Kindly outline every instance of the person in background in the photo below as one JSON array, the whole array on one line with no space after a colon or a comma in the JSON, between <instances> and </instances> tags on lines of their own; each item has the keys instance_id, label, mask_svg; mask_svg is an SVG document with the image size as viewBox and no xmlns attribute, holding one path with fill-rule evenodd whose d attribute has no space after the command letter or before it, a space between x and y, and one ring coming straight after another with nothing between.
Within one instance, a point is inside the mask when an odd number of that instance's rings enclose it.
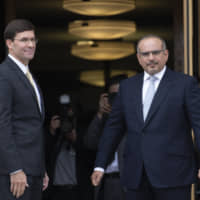
<instances>
[{"instance_id":1,"label":"person in background","mask_svg":"<svg viewBox=\"0 0 200 200\"><path fill-rule=\"evenodd\" d=\"M73 111L72 110L71 106L67 106L67 110L66 107L62 107L62 112L58 115L52 116L47 134L51 136L52 140L48 140L46 152L46 157L48 157L47 167L50 180L49 187L46 193L44 193L44 199L49 200L58 200L56 199L63 200L67 199L70 200L78 200L79 188L77 178L76 150L76 140L77 136L76 129L76 119Z\"/></svg>"},{"instance_id":2,"label":"person in background","mask_svg":"<svg viewBox=\"0 0 200 200\"><path fill-rule=\"evenodd\" d=\"M104 126L107 120L112 109L112 104L114 99L117 94L119 87L120 81L125 79L128 77L125 75L118 75L111 78L108 85L108 93L104 93L100 95L99 106L98 112L90 124L88 128L88 130L85 136L84 140L86 147L92 150L97 150L100 139L102 135ZM105 171L105 175L100 186L101 187L96 188L95 197L95 199L101 199L108 200L112 199L119 200L123 200L124 198L123 190L120 181L120 172L122 169L122 165L121 165L123 158L123 149L124 139L123 139L118 147L118 150L110 158Z\"/></svg>"},{"instance_id":3,"label":"person in background","mask_svg":"<svg viewBox=\"0 0 200 200\"><path fill-rule=\"evenodd\" d=\"M60 118L59 114L54 114L50 119L50 121L47 126L45 133L45 155L46 169L48 174L50 173L50 169L49 168L51 160L52 154L52 150L53 150L55 145L57 141L59 136L59 132L57 131L60 127Z\"/></svg>"}]
</instances>

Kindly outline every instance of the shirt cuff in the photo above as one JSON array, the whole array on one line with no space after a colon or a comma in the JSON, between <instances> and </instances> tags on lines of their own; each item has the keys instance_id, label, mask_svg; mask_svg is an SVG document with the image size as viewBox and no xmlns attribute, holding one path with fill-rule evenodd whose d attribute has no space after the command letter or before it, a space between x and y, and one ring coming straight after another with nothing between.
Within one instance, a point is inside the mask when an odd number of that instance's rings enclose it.
<instances>
[{"instance_id":1,"label":"shirt cuff","mask_svg":"<svg viewBox=\"0 0 200 200\"><path fill-rule=\"evenodd\" d=\"M18 169L20 170L17 170L13 172L10 173L10 175L12 175L16 174L21 171L22 171L22 169Z\"/></svg>"},{"instance_id":2,"label":"shirt cuff","mask_svg":"<svg viewBox=\"0 0 200 200\"><path fill-rule=\"evenodd\" d=\"M104 173L104 169L100 167L96 167L95 166L94 171L99 171Z\"/></svg>"}]
</instances>

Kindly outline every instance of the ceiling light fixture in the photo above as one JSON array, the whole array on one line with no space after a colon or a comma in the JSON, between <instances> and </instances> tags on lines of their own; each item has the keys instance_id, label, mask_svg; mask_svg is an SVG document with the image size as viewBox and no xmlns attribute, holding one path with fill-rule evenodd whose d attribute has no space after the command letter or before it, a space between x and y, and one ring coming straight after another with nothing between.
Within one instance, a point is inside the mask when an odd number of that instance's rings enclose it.
<instances>
[{"instance_id":1,"label":"ceiling light fixture","mask_svg":"<svg viewBox=\"0 0 200 200\"><path fill-rule=\"evenodd\" d=\"M134 53L135 53L135 48L133 44L134 43L120 42L108 42L102 41L98 42L88 41L90 42L84 41L80 41L82 42L77 42L76 44L72 45L71 54L77 57L84 59L91 60L106 61L120 59L128 56Z\"/></svg>"},{"instance_id":2,"label":"ceiling light fixture","mask_svg":"<svg viewBox=\"0 0 200 200\"><path fill-rule=\"evenodd\" d=\"M80 81L85 83L90 84L95 86L104 87L105 85L104 70L85 70L80 72ZM112 69L111 72L111 77L117 75L125 74L129 77L133 76L137 74L137 72L133 70L123 69L124 70L116 69Z\"/></svg>"},{"instance_id":3,"label":"ceiling light fixture","mask_svg":"<svg viewBox=\"0 0 200 200\"><path fill-rule=\"evenodd\" d=\"M136 26L134 22L132 21L109 20L108 20L78 20L80 21L75 21L70 23L69 26L69 33L80 37L88 39L101 40L101 39L105 40L121 38L130 34L134 33L136 30Z\"/></svg>"},{"instance_id":4,"label":"ceiling light fixture","mask_svg":"<svg viewBox=\"0 0 200 200\"><path fill-rule=\"evenodd\" d=\"M63 8L67 10L78 14L92 16L106 16L115 15L127 12L133 10L135 7L135 0L63 0Z\"/></svg>"}]
</instances>

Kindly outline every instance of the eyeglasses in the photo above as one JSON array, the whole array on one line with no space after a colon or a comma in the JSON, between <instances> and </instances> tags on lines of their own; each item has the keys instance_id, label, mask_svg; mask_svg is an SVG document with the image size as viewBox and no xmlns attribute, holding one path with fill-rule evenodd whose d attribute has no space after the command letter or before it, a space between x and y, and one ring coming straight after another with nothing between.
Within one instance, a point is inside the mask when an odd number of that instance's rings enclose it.
<instances>
[{"instance_id":1,"label":"eyeglasses","mask_svg":"<svg viewBox=\"0 0 200 200\"><path fill-rule=\"evenodd\" d=\"M28 44L26 43L31 42L37 44L38 43L38 39L36 38L23 38L19 39L15 38L14 40L20 41L20 42Z\"/></svg>"},{"instance_id":2,"label":"eyeglasses","mask_svg":"<svg viewBox=\"0 0 200 200\"><path fill-rule=\"evenodd\" d=\"M160 55L161 52L165 51L165 49L161 49L163 50L158 50L146 52L138 52L141 56L146 57L148 57L151 53L153 56L157 56Z\"/></svg>"}]
</instances>

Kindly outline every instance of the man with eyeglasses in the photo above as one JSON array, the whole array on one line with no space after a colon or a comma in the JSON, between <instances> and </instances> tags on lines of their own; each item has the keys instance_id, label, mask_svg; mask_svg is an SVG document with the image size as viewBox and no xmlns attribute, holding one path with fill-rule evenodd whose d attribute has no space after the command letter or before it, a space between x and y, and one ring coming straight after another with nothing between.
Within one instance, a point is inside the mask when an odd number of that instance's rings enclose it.
<instances>
[{"instance_id":1,"label":"man with eyeglasses","mask_svg":"<svg viewBox=\"0 0 200 200\"><path fill-rule=\"evenodd\" d=\"M126 80L121 83L118 95L113 103L112 110L101 139L95 164L96 168L93 173L91 178L94 186L98 185L104 174L104 170L109 158L117 146L125 132L127 137L124 152L124 167L121 177L124 188L126 192L126 200L190 200L190 189L191 185L200 176L199 165L197 165L193 142L191 132L193 128L195 137L198 150L200 150L200 91L197 81L192 77L173 71L166 66L168 58L168 52L165 41L160 37L153 35L148 35L139 40L137 47L137 57L140 64L144 70L144 72Z\"/></svg>"},{"instance_id":2,"label":"man with eyeglasses","mask_svg":"<svg viewBox=\"0 0 200 200\"><path fill-rule=\"evenodd\" d=\"M44 145L43 136L44 105L40 89L36 81L29 70L29 63L34 57L37 42L34 25L29 21L22 19L17 19L10 22L6 27L4 33L4 37L8 52L8 56L0 66L0 189L1 199L5 199L13 200L17 199L24 200L37 200L41 199L42 189L46 189L48 185L48 177L45 173L43 145Z\"/></svg>"}]
</instances>

